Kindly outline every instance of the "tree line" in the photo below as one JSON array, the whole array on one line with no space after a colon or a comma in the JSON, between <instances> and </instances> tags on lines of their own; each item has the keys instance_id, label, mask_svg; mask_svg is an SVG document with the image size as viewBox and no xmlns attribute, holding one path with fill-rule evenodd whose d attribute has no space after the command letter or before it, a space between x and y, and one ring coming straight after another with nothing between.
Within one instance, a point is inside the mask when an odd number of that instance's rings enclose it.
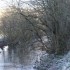
<instances>
[{"instance_id":1,"label":"tree line","mask_svg":"<svg viewBox=\"0 0 70 70\"><path fill-rule=\"evenodd\" d=\"M19 0L17 3L17 7L16 5L12 5L10 8L10 10L6 12L6 14L2 19L3 27L2 25L2 30L5 34L6 36L7 34L8 41L10 46L15 45L17 44L21 46L22 49L23 47L24 46L27 50L28 46L26 45L28 45L31 44L29 45L33 44L33 40L35 40L35 39L40 42L41 42L43 46L41 47L45 48L45 49L48 53L61 54L66 52L70 50L70 43L69 45L70 39L70 14L69 10L70 6L70 1L68 0L40 0L30 1L30 3L22 2L24 1ZM49 46L44 44L42 40L42 36L47 36L49 44L51 45ZM28 9L24 9L23 5L26 4L30 6L30 8Z\"/></svg>"}]
</instances>

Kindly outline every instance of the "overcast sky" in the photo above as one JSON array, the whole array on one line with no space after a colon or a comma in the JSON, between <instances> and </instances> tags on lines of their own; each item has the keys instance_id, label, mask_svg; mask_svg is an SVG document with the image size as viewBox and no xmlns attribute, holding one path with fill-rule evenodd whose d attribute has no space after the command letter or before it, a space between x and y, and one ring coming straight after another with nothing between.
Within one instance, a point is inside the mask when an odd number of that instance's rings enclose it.
<instances>
[{"instance_id":1,"label":"overcast sky","mask_svg":"<svg viewBox=\"0 0 70 70\"><path fill-rule=\"evenodd\" d=\"M9 6L8 5L11 5L12 4L12 1L16 2L16 0L0 0L0 9L3 9ZM23 0L23 1L30 1L30 0ZM18 0L17 0L18 1Z\"/></svg>"}]
</instances>

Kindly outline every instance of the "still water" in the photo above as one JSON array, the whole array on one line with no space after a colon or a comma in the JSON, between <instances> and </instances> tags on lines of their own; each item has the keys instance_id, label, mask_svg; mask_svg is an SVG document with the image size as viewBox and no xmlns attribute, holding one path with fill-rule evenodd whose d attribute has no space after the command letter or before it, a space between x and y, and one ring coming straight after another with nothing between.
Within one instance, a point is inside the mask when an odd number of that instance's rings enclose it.
<instances>
[{"instance_id":1,"label":"still water","mask_svg":"<svg viewBox=\"0 0 70 70\"><path fill-rule=\"evenodd\" d=\"M30 55L25 56L27 57L21 60L24 61L21 65L19 59L16 55L14 55L13 50L11 55L10 56L8 50L8 46L5 46L4 50L3 52L0 48L0 70L36 70L33 68L35 61L39 60L37 61L39 61L42 54L43 53L39 50L35 51L32 51L28 54Z\"/></svg>"}]
</instances>

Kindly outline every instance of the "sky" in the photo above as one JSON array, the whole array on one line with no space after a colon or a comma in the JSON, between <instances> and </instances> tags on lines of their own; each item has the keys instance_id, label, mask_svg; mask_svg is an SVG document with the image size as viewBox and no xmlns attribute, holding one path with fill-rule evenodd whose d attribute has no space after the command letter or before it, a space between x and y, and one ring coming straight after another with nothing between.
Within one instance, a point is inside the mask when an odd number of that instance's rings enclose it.
<instances>
[{"instance_id":1,"label":"sky","mask_svg":"<svg viewBox=\"0 0 70 70\"><path fill-rule=\"evenodd\" d=\"M20 1L18 0L0 0L0 18L3 14L3 13L7 7L13 4L17 5L16 4L16 1ZM27 9L31 7L27 4L23 4L23 8L27 8ZM20 0L26 2L32 1L34 0ZM13 3L13 1L14 1L14 2Z\"/></svg>"},{"instance_id":2,"label":"sky","mask_svg":"<svg viewBox=\"0 0 70 70\"><path fill-rule=\"evenodd\" d=\"M20 1L18 0L0 0L0 20L4 14L5 11L7 7L13 4L13 5L17 5L16 2L16 1ZM26 9L32 8L32 7L25 3L24 3L22 7ZM33 0L21 0L21 1L29 3L29 1L35 1ZM1 20L0 22L1 24ZM1 26L1 25L0 24L0 26Z\"/></svg>"},{"instance_id":3,"label":"sky","mask_svg":"<svg viewBox=\"0 0 70 70\"><path fill-rule=\"evenodd\" d=\"M11 5L12 4L12 1L16 2L16 0L0 0L0 10L5 8L8 7L8 5ZM23 0L24 2L26 2L31 0ZM19 1L17 0L17 1Z\"/></svg>"}]
</instances>

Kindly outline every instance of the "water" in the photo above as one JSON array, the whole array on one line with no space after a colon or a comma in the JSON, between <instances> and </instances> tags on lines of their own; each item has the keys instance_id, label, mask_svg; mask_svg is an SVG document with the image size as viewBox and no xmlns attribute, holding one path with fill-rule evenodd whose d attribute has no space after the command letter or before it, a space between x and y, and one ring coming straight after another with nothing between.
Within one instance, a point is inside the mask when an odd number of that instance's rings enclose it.
<instances>
[{"instance_id":1,"label":"water","mask_svg":"<svg viewBox=\"0 0 70 70\"><path fill-rule=\"evenodd\" d=\"M10 56L8 50L8 46L5 46L4 50L3 52L0 48L0 70L36 70L32 67L34 67L34 63L37 61L40 61L40 58L41 56L44 52L43 53L39 50L34 51L34 50L29 53L24 60L24 63L22 64L20 64L19 59L18 57L14 55L13 50L11 55Z\"/></svg>"},{"instance_id":2,"label":"water","mask_svg":"<svg viewBox=\"0 0 70 70\"><path fill-rule=\"evenodd\" d=\"M19 59L18 57L14 55L13 50L11 55L9 55L8 49L7 51L8 47L9 46L5 46L4 50L3 52L0 48L0 53L1 51L0 56L0 70L36 70L33 68L36 61L40 62L40 57L44 56L43 57L43 59L46 58L43 63L45 64L43 67L42 67L40 63L40 66L40 70L44 70L42 69L41 68L42 68L47 64L48 63L50 64L47 65L50 65L52 66L48 66L50 67L45 69L46 70L46 69L51 70L70 70L70 52L69 52L63 56L59 56L55 57L53 55L48 57L45 57L49 55L44 53L46 52L45 51L37 50L34 51L33 49L24 59L21 59L25 61L24 62L23 64L20 64ZM46 59L49 60L51 61L49 62L47 60L47 62L46 64L46 60L45 62ZM52 63L52 65L51 64L50 63ZM44 54L46 55L43 55ZM52 58L51 59L51 57L52 57ZM54 58L54 59L53 60L53 58ZM38 69L37 68L37 70L38 70Z\"/></svg>"}]
</instances>

